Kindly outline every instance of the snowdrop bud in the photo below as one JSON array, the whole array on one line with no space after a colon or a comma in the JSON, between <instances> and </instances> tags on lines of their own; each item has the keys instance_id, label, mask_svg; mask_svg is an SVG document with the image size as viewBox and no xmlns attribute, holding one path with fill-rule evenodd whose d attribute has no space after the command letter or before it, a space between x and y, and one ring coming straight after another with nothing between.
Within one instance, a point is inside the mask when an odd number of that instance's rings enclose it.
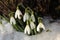
<instances>
[{"instance_id":1,"label":"snowdrop bud","mask_svg":"<svg viewBox=\"0 0 60 40\"><path fill-rule=\"evenodd\" d=\"M25 21L29 20L30 15L27 13L25 13L23 17L23 21L25 22Z\"/></svg>"},{"instance_id":2,"label":"snowdrop bud","mask_svg":"<svg viewBox=\"0 0 60 40\"><path fill-rule=\"evenodd\" d=\"M26 34L30 34L30 29L29 25L26 25L24 32Z\"/></svg>"},{"instance_id":3,"label":"snowdrop bud","mask_svg":"<svg viewBox=\"0 0 60 40\"><path fill-rule=\"evenodd\" d=\"M44 27L43 23L39 23L37 27L37 31L40 32L40 28L43 28L41 29L45 30L45 25Z\"/></svg>"},{"instance_id":4,"label":"snowdrop bud","mask_svg":"<svg viewBox=\"0 0 60 40\"><path fill-rule=\"evenodd\" d=\"M11 16L10 21L11 24L16 24L16 22L13 16L12 18Z\"/></svg>"},{"instance_id":5,"label":"snowdrop bud","mask_svg":"<svg viewBox=\"0 0 60 40\"><path fill-rule=\"evenodd\" d=\"M15 18L21 19L22 12L17 8L16 12L15 13Z\"/></svg>"},{"instance_id":6,"label":"snowdrop bud","mask_svg":"<svg viewBox=\"0 0 60 40\"><path fill-rule=\"evenodd\" d=\"M35 27L34 21L33 23L31 20L30 25L31 29L34 29Z\"/></svg>"},{"instance_id":7,"label":"snowdrop bud","mask_svg":"<svg viewBox=\"0 0 60 40\"><path fill-rule=\"evenodd\" d=\"M35 21L35 19L34 14L31 14L31 18L34 23Z\"/></svg>"}]
</instances>

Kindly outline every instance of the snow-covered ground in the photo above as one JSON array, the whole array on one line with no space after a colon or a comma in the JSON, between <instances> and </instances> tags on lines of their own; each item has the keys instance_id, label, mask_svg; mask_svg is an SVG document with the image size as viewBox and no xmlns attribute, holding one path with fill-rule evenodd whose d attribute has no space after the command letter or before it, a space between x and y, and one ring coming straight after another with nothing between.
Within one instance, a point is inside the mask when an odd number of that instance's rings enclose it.
<instances>
[{"instance_id":1,"label":"snow-covered ground","mask_svg":"<svg viewBox=\"0 0 60 40\"><path fill-rule=\"evenodd\" d=\"M44 30L42 33L36 35L28 36L21 32L14 31L12 27L8 22L7 24L4 20L3 22L4 26L5 24L6 30L9 30L7 31L6 32L2 34L1 32L0 35L0 40L60 40L60 20L56 20L56 22L50 23L48 22L53 19L49 18L44 18L43 22L44 22L46 28L45 32ZM49 29L51 31L46 32L46 31L47 30ZM5 23L4 24L4 22L5 22Z\"/></svg>"}]
</instances>

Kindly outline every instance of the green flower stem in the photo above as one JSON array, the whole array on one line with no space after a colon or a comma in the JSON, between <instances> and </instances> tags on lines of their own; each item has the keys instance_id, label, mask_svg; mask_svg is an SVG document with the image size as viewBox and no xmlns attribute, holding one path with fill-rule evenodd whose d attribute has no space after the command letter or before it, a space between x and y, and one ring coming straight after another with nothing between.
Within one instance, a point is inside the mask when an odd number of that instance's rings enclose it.
<instances>
[{"instance_id":1,"label":"green flower stem","mask_svg":"<svg viewBox=\"0 0 60 40\"><path fill-rule=\"evenodd\" d=\"M17 8L18 9L19 9L18 5Z\"/></svg>"},{"instance_id":2,"label":"green flower stem","mask_svg":"<svg viewBox=\"0 0 60 40\"><path fill-rule=\"evenodd\" d=\"M37 34L36 28L32 30L31 28L31 34L33 35Z\"/></svg>"},{"instance_id":3,"label":"green flower stem","mask_svg":"<svg viewBox=\"0 0 60 40\"><path fill-rule=\"evenodd\" d=\"M18 32L19 31L18 27L16 25L12 25L14 29L15 28Z\"/></svg>"},{"instance_id":4,"label":"green flower stem","mask_svg":"<svg viewBox=\"0 0 60 40\"><path fill-rule=\"evenodd\" d=\"M27 20L26 24L29 25L28 20Z\"/></svg>"},{"instance_id":5,"label":"green flower stem","mask_svg":"<svg viewBox=\"0 0 60 40\"><path fill-rule=\"evenodd\" d=\"M16 24L16 25L22 33L24 31L20 26Z\"/></svg>"},{"instance_id":6,"label":"green flower stem","mask_svg":"<svg viewBox=\"0 0 60 40\"><path fill-rule=\"evenodd\" d=\"M34 12L32 10L31 15L34 15Z\"/></svg>"},{"instance_id":7,"label":"green flower stem","mask_svg":"<svg viewBox=\"0 0 60 40\"><path fill-rule=\"evenodd\" d=\"M24 32L23 31L23 29L19 26L16 24L12 26L17 30L18 31Z\"/></svg>"},{"instance_id":8,"label":"green flower stem","mask_svg":"<svg viewBox=\"0 0 60 40\"><path fill-rule=\"evenodd\" d=\"M1 18L3 18L9 22L8 18L3 14L3 16L0 15Z\"/></svg>"},{"instance_id":9,"label":"green flower stem","mask_svg":"<svg viewBox=\"0 0 60 40\"><path fill-rule=\"evenodd\" d=\"M25 9L24 5L21 3L20 2L17 6L17 7L21 6Z\"/></svg>"},{"instance_id":10,"label":"green flower stem","mask_svg":"<svg viewBox=\"0 0 60 40\"><path fill-rule=\"evenodd\" d=\"M10 12L9 15L9 17L14 16L14 12Z\"/></svg>"},{"instance_id":11,"label":"green flower stem","mask_svg":"<svg viewBox=\"0 0 60 40\"><path fill-rule=\"evenodd\" d=\"M40 17L38 17L38 22L41 23L42 23L42 18Z\"/></svg>"},{"instance_id":12,"label":"green flower stem","mask_svg":"<svg viewBox=\"0 0 60 40\"><path fill-rule=\"evenodd\" d=\"M3 14L2 18L3 18L9 22L9 18L8 18Z\"/></svg>"},{"instance_id":13,"label":"green flower stem","mask_svg":"<svg viewBox=\"0 0 60 40\"><path fill-rule=\"evenodd\" d=\"M34 33L37 34L36 29L35 27L34 29Z\"/></svg>"},{"instance_id":14,"label":"green flower stem","mask_svg":"<svg viewBox=\"0 0 60 40\"><path fill-rule=\"evenodd\" d=\"M32 28L31 31L31 35L33 35L34 34Z\"/></svg>"},{"instance_id":15,"label":"green flower stem","mask_svg":"<svg viewBox=\"0 0 60 40\"><path fill-rule=\"evenodd\" d=\"M24 26L24 22L23 24L22 20L19 20L20 25L23 26ZM23 28L24 30L24 27Z\"/></svg>"},{"instance_id":16,"label":"green flower stem","mask_svg":"<svg viewBox=\"0 0 60 40\"><path fill-rule=\"evenodd\" d=\"M19 23L22 27L23 30L25 28L23 27L24 25L22 21L17 19L16 19L18 23L19 21Z\"/></svg>"},{"instance_id":17,"label":"green flower stem","mask_svg":"<svg viewBox=\"0 0 60 40\"><path fill-rule=\"evenodd\" d=\"M16 23L19 29L21 29L23 32L24 28L20 20L16 19L16 20L18 23ZM18 24L19 23L19 24Z\"/></svg>"},{"instance_id":18,"label":"green flower stem","mask_svg":"<svg viewBox=\"0 0 60 40\"><path fill-rule=\"evenodd\" d=\"M31 12L29 7L27 7L26 9L25 7L25 12L27 12L27 13Z\"/></svg>"},{"instance_id":19,"label":"green flower stem","mask_svg":"<svg viewBox=\"0 0 60 40\"><path fill-rule=\"evenodd\" d=\"M33 10L29 7L25 8L28 9L31 11Z\"/></svg>"}]
</instances>

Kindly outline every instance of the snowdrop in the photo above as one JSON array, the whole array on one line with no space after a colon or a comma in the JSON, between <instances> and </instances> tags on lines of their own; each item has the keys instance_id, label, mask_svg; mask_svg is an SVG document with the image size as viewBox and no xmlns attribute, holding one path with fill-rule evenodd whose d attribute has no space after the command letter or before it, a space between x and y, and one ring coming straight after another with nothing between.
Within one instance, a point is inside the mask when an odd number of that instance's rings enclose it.
<instances>
[{"instance_id":1,"label":"snowdrop","mask_svg":"<svg viewBox=\"0 0 60 40\"><path fill-rule=\"evenodd\" d=\"M16 22L14 18L14 17L11 16L10 21L11 24L16 24Z\"/></svg>"},{"instance_id":2,"label":"snowdrop","mask_svg":"<svg viewBox=\"0 0 60 40\"><path fill-rule=\"evenodd\" d=\"M44 27L43 23L40 22L37 27L37 31L40 32L40 28L43 28L41 29L45 30L45 25Z\"/></svg>"},{"instance_id":3,"label":"snowdrop","mask_svg":"<svg viewBox=\"0 0 60 40\"><path fill-rule=\"evenodd\" d=\"M27 24L24 31L25 34L30 34L30 28L28 24Z\"/></svg>"},{"instance_id":4,"label":"snowdrop","mask_svg":"<svg viewBox=\"0 0 60 40\"><path fill-rule=\"evenodd\" d=\"M35 22L35 18L33 13L32 12L31 17L32 21Z\"/></svg>"},{"instance_id":5,"label":"snowdrop","mask_svg":"<svg viewBox=\"0 0 60 40\"><path fill-rule=\"evenodd\" d=\"M17 9L15 13L15 18L21 19L22 12L18 9L18 6Z\"/></svg>"},{"instance_id":6,"label":"snowdrop","mask_svg":"<svg viewBox=\"0 0 60 40\"><path fill-rule=\"evenodd\" d=\"M31 29L34 29L35 27L34 21L33 23L31 20L30 25Z\"/></svg>"},{"instance_id":7,"label":"snowdrop","mask_svg":"<svg viewBox=\"0 0 60 40\"><path fill-rule=\"evenodd\" d=\"M24 22L28 20L29 20L30 16L26 11L23 17L23 20Z\"/></svg>"}]
</instances>

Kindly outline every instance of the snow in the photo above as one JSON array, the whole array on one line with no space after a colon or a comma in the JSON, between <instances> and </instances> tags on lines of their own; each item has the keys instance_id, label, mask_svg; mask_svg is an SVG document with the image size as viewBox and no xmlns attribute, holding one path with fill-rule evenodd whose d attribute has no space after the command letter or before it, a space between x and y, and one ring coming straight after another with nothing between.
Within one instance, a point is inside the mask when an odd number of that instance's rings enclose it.
<instances>
[{"instance_id":1,"label":"snow","mask_svg":"<svg viewBox=\"0 0 60 40\"><path fill-rule=\"evenodd\" d=\"M3 25L5 25L5 31L7 31L3 34L2 35L0 31L0 40L60 40L60 20L55 21L57 22L49 23L49 20L53 20L50 18L44 18L43 22L44 22L46 28L45 32L44 30L42 33L35 35L29 36L21 32L18 32L14 30L11 24L6 22L6 21L3 20ZM51 31L46 32L47 29L48 30L49 29Z\"/></svg>"}]
</instances>

